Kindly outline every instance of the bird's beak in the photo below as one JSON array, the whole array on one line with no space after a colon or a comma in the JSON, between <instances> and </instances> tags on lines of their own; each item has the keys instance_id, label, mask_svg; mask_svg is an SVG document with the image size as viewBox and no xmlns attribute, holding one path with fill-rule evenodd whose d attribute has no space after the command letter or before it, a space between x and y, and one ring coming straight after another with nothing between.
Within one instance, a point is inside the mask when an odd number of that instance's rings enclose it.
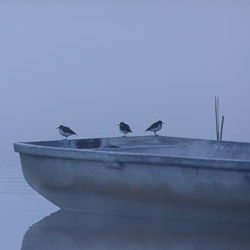
<instances>
[{"instance_id":1,"label":"bird's beak","mask_svg":"<svg viewBox=\"0 0 250 250\"><path fill-rule=\"evenodd\" d=\"M161 123L166 124L164 122Z\"/></svg>"},{"instance_id":2,"label":"bird's beak","mask_svg":"<svg viewBox=\"0 0 250 250\"><path fill-rule=\"evenodd\" d=\"M117 124L118 127L120 124Z\"/></svg>"},{"instance_id":3,"label":"bird's beak","mask_svg":"<svg viewBox=\"0 0 250 250\"><path fill-rule=\"evenodd\" d=\"M59 127L56 127L56 129L59 129Z\"/></svg>"}]
</instances>

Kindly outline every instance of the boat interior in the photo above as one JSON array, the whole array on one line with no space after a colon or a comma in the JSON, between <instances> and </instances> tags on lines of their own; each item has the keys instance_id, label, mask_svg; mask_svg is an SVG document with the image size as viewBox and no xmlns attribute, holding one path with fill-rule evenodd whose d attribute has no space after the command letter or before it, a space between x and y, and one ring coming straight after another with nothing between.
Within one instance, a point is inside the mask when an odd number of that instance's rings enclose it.
<instances>
[{"instance_id":1,"label":"boat interior","mask_svg":"<svg viewBox=\"0 0 250 250\"><path fill-rule=\"evenodd\" d=\"M170 156L188 157L197 158L212 158L236 160L250 161L250 143L236 142L220 141L196 139L174 137L158 136L135 136L133 137L120 137L104 138L88 139L66 140L31 142L27 143L29 144L47 147L66 148L74 150L83 150L106 151L124 153L146 154Z\"/></svg>"}]
</instances>

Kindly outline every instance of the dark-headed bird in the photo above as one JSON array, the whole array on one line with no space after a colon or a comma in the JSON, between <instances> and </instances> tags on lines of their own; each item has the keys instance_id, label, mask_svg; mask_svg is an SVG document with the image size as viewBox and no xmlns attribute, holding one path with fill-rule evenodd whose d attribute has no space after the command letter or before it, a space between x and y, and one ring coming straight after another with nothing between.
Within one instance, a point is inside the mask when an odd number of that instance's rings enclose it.
<instances>
[{"instance_id":1,"label":"dark-headed bird","mask_svg":"<svg viewBox=\"0 0 250 250\"><path fill-rule=\"evenodd\" d=\"M128 133L132 133L132 132L129 126L129 125L123 122L119 122L121 123L116 126L119 126L120 131L124 134L124 135L126 138Z\"/></svg>"},{"instance_id":2,"label":"dark-headed bird","mask_svg":"<svg viewBox=\"0 0 250 250\"><path fill-rule=\"evenodd\" d=\"M154 123L147 129L144 131L151 131L155 133L156 136L158 134L156 132L160 130L162 128L162 124L165 124L160 120Z\"/></svg>"},{"instance_id":3,"label":"dark-headed bird","mask_svg":"<svg viewBox=\"0 0 250 250\"><path fill-rule=\"evenodd\" d=\"M68 127L66 126L61 125L58 127L56 128L59 129L59 133L67 139L69 136L74 135L78 135Z\"/></svg>"}]
</instances>

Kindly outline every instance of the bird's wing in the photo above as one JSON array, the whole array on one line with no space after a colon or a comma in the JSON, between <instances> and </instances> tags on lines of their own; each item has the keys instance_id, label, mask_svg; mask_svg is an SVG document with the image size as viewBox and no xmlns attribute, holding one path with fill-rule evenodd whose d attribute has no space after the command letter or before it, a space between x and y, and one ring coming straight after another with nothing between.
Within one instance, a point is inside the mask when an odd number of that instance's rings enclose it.
<instances>
[{"instance_id":1,"label":"bird's wing","mask_svg":"<svg viewBox=\"0 0 250 250\"><path fill-rule=\"evenodd\" d=\"M123 124L121 127L121 129L132 133L132 132L128 124Z\"/></svg>"},{"instance_id":2,"label":"bird's wing","mask_svg":"<svg viewBox=\"0 0 250 250\"><path fill-rule=\"evenodd\" d=\"M68 127L64 126L63 129L64 132L74 134L76 135L76 133Z\"/></svg>"},{"instance_id":3,"label":"bird's wing","mask_svg":"<svg viewBox=\"0 0 250 250\"><path fill-rule=\"evenodd\" d=\"M128 126L127 130L132 133L132 131L129 126L130 125L126 125Z\"/></svg>"},{"instance_id":4,"label":"bird's wing","mask_svg":"<svg viewBox=\"0 0 250 250\"><path fill-rule=\"evenodd\" d=\"M155 123L154 123L147 129L145 130L148 131L152 129L157 128L158 124L157 122Z\"/></svg>"}]
</instances>

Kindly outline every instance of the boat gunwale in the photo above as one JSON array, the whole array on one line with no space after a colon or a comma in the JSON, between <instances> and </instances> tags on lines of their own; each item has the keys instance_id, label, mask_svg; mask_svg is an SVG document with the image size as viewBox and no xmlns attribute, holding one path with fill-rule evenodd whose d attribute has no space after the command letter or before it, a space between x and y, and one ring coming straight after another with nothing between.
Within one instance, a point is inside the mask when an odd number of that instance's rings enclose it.
<instances>
[{"instance_id":1,"label":"boat gunwale","mask_svg":"<svg viewBox=\"0 0 250 250\"><path fill-rule=\"evenodd\" d=\"M70 148L56 147L40 145L36 145L29 143L18 142L20 143L14 143L14 147L15 151L21 154L33 155L45 157L68 159L88 161L104 162L105 163L117 162L122 164L127 163L132 163L152 165L152 164L159 165L171 166L180 167L189 167L205 169L225 170L232 171L246 171L250 172L250 161L236 159L215 158L180 156L168 156L160 154L139 153L125 152L118 152L112 151L112 148L103 150L99 148L87 149Z\"/></svg>"}]
</instances>

